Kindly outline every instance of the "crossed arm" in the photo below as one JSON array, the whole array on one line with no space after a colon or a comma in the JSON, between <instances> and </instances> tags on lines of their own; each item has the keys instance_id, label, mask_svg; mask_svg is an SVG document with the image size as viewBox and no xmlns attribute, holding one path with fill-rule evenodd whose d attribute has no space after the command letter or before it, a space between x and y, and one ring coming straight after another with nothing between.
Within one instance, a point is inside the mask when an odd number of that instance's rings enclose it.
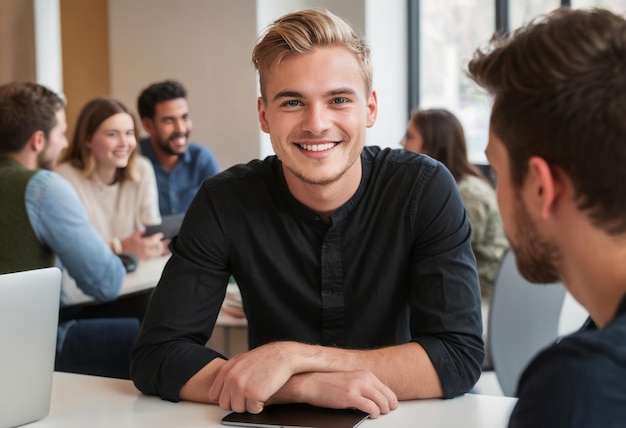
<instances>
[{"instance_id":1,"label":"crossed arm","mask_svg":"<svg viewBox=\"0 0 626 428\"><path fill-rule=\"evenodd\" d=\"M397 407L398 400L439 397L444 394L436 371L424 349L417 343L410 343L368 351L339 349L291 342L273 342L236 356L229 360L214 359L191 378L180 391L180 397L187 400L219 404L221 408L242 412L260 413L264 405L291 402L303 402L324 407L341 408L356 408L368 413L373 417L388 413Z\"/></svg>"}]
</instances>

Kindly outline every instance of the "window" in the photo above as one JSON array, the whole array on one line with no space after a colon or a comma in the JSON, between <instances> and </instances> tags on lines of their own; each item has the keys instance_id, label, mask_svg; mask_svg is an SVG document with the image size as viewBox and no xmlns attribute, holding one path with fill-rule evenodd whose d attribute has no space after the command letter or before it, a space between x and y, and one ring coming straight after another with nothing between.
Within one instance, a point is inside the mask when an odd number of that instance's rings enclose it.
<instances>
[{"instance_id":1,"label":"window","mask_svg":"<svg viewBox=\"0 0 626 428\"><path fill-rule=\"evenodd\" d=\"M488 42L497 27L506 31L520 27L539 15L547 13L563 5L578 7L601 6L626 13L626 0L527 0L523 1L501 0L441 0L437 1L423 0L408 0L409 8L410 65L409 76L409 108L446 108L455 114L463 125L467 139L469 160L475 163L486 163L484 152L488 137L490 99L465 74L467 64L476 49Z\"/></svg>"},{"instance_id":2,"label":"window","mask_svg":"<svg viewBox=\"0 0 626 428\"><path fill-rule=\"evenodd\" d=\"M510 29L514 30L515 29L530 22L533 18L547 13L554 9L560 8L561 4L561 0L528 0L520 2L520 1L509 2L509 15Z\"/></svg>"},{"instance_id":3,"label":"window","mask_svg":"<svg viewBox=\"0 0 626 428\"><path fill-rule=\"evenodd\" d=\"M468 144L468 156L472 162L485 162L484 149L486 145L490 105L490 101L465 74L466 65L476 48L486 42L494 32L495 24L495 3L482 0L451 0L429 1L420 1L419 44L420 59L419 76L420 108L446 108L455 114L463 124Z\"/></svg>"},{"instance_id":4,"label":"window","mask_svg":"<svg viewBox=\"0 0 626 428\"><path fill-rule=\"evenodd\" d=\"M626 14L626 0L571 0L571 6L574 8L591 8L595 7L607 9L622 15Z\"/></svg>"}]
</instances>

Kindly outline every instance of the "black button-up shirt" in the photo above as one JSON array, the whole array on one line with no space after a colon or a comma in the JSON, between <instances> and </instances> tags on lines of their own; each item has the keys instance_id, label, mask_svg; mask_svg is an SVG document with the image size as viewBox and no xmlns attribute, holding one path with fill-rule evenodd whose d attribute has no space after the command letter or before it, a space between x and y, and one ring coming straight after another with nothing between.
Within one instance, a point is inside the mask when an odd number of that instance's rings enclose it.
<instances>
[{"instance_id":1,"label":"black button-up shirt","mask_svg":"<svg viewBox=\"0 0 626 428\"><path fill-rule=\"evenodd\" d=\"M437 370L446 398L468 391L478 378L484 353L481 332L480 295L467 215L451 174L442 164L424 156L405 151L365 147L362 153L362 179L357 192L324 223L319 216L294 198L288 190L280 162L275 156L231 168L205 182L194 199L177 238L171 245L173 254L156 289L133 353L132 376L139 390L175 401L183 384L219 353L204 347L211 334L224 297L229 275L233 275L239 285L247 318L250 348L280 339L353 349L367 349L415 341L424 347Z\"/></svg>"}]
</instances>

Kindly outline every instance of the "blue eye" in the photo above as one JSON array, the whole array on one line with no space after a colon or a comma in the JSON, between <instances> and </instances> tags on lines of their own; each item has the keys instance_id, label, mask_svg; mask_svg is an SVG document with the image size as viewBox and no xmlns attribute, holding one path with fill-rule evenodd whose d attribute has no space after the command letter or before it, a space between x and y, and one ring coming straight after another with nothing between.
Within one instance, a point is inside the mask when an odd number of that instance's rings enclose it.
<instances>
[{"instance_id":1,"label":"blue eye","mask_svg":"<svg viewBox=\"0 0 626 428\"><path fill-rule=\"evenodd\" d=\"M287 106L295 107L300 105L300 102L297 100L289 100L285 102L284 105Z\"/></svg>"},{"instance_id":2,"label":"blue eye","mask_svg":"<svg viewBox=\"0 0 626 428\"><path fill-rule=\"evenodd\" d=\"M349 100L347 98L343 97L339 97L332 100L332 103L335 104L340 104L347 103Z\"/></svg>"}]
</instances>

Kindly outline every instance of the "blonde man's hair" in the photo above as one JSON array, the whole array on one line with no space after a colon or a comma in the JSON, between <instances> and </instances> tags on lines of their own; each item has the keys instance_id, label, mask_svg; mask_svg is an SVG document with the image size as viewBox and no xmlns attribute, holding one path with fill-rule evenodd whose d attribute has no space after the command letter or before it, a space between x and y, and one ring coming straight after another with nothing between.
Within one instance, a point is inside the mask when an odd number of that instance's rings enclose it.
<instances>
[{"instance_id":1,"label":"blonde man's hair","mask_svg":"<svg viewBox=\"0 0 626 428\"><path fill-rule=\"evenodd\" d=\"M259 74L260 87L262 99L266 100L265 88L268 74L275 70L280 64L283 59L291 55L308 53L318 47L342 47L353 53L360 61L365 83L366 94L371 93L373 76L370 50L367 44L347 21L324 9L305 9L284 15L275 21L261 34L253 51L252 61Z\"/></svg>"}]
</instances>

